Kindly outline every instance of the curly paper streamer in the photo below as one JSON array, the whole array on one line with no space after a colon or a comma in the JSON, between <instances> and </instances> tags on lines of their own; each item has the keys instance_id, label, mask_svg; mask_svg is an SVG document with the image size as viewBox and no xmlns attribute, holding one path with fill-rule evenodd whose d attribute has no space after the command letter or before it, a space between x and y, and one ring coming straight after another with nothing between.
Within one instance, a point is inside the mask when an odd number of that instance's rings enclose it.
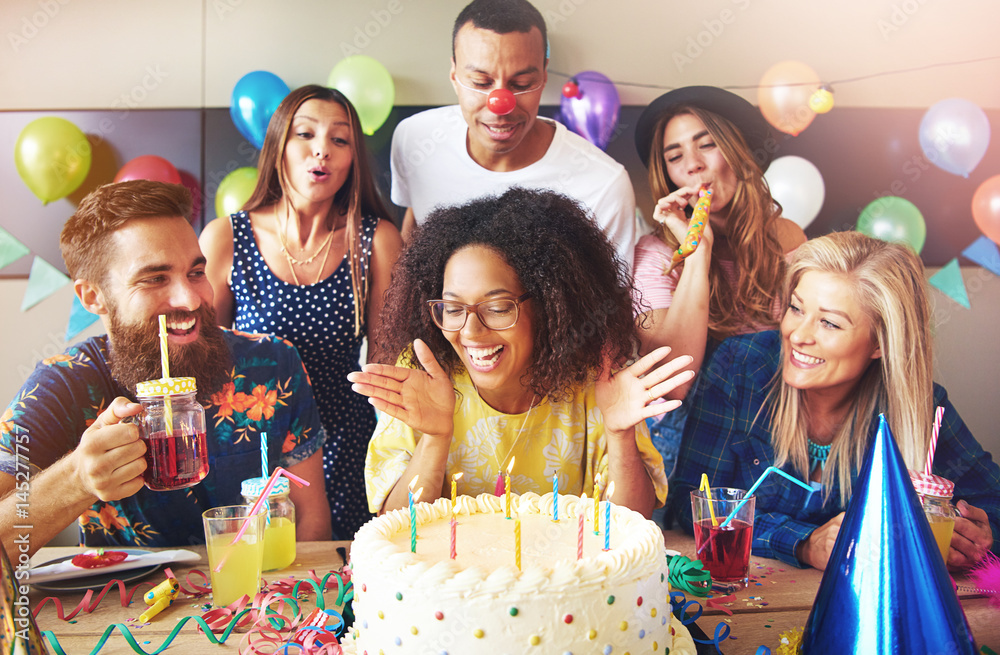
<instances>
[{"instance_id":1,"label":"curly paper streamer","mask_svg":"<svg viewBox=\"0 0 1000 655\"><path fill-rule=\"evenodd\" d=\"M210 593L209 578L207 574L198 569L192 569L185 575L184 580L191 588L185 587L182 583L180 586L180 591L185 594L191 597L199 597ZM164 571L166 575L180 580L180 578L173 573L171 568L167 567ZM193 575L200 577L202 580L202 584L196 584L190 580Z\"/></svg>"},{"instance_id":2,"label":"curly paper streamer","mask_svg":"<svg viewBox=\"0 0 1000 655\"><path fill-rule=\"evenodd\" d=\"M675 612L680 611L679 619L685 627L694 623L702 616L703 608L699 602L695 600L687 601L685 595L681 592L671 591L670 596L672 610ZM721 650L721 645L729 638L731 630L729 625L724 622L719 622L715 627L713 634L713 638L709 640L692 639L698 643L714 645L719 653ZM691 616L687 615L688 609L693 606L696 608L696 613Z\"/></svg>"},{"instance_id":3,"label":"curly paper streamer","mask_svg":"<svg viewBox=\"0 0 1000 655\"><path fill-rule=\"evenodd\" d=\"M710 598L705 602L708 607L720 610L730 616L734 614L725 604L734 602L736 599L733 594Z\"/></svg>"},{"instance_id":4,"label":"curly paper streamer","mask_svg":"<svg viewBox=\"0 0 1000 655\"><path fill-rule=\"evenodd\" d=\"M50 601L55 605L57 615L60 620L68 621L82 611L86 613L92 613L98 606L110 589L114 586L118 587L122 608L130 605L137 590L143 586L155 586L149 582L139 582L130 591L126 591L125 581L118 579L108 581L103 588L97 595L92 604L90 602L94 595L92 588L87 590L80 602L72 612L66 615L60 599L55 597L45 597L37 604L33 612L33 616L37 617L44 606Z\"/></svg>"},{"instance_id":5,"label":"curly paper streamer","mask_svg":"<svg viewBox=\"0 0 1000 655\"><path fill-rule=\"evenodd\" d=\"M712 583L710 573L703 569L703 563L699 560L692 560L682 555L667 556L669 571L669 583L672 588L694 596L704 597L709 595Z\"/></svg>"},{"instance_id":6,"label":"curly paper streamer","mask_svg":"<svg viewBox=\"0 0 1000 655\"><path fill-rule=\"evenodd\" d=\"M757 648L754 655L771 655L771 650L766 646L762 645Z\"/></svg>"}]
</instances>

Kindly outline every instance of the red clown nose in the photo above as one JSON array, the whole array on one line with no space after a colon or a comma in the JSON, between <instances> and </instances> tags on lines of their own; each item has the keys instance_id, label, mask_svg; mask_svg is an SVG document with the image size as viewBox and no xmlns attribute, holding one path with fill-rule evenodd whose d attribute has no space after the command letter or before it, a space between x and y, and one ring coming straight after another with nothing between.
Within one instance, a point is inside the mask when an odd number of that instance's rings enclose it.
<instances>
[{"instance_id":1,"label":"red clown nose","mask_svg":"<svg viewBox=\"0 0 1000 655\"><path fill-rule=\"evenodd\" d=\"M513 93L507 89L499 88L489 93L487 100L487 104L490 111L497 115L505 115L510 113L515 108L516 100Z\"/></svg>"}]
</instances>

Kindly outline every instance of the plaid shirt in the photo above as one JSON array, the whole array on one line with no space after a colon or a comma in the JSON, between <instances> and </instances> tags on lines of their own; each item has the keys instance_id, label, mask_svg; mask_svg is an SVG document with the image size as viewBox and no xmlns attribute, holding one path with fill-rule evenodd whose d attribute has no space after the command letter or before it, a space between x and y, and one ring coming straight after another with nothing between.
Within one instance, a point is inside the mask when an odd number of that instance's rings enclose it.
<instances>
[{"instance_id":1,"label":"plaid shirt","mask_svg":"<svg viewBox=\"0 0 1000 655\"><path fill-rule=\"evenodd\" d=\"M729 338L715 352L703 375L693 399L675 472L671 480L669 508L688 532L693 530L689 492L698 488L702 473L707 473L712 486L748 489L774 460L766 401L767 392L780 363L780 336L777 330ZM781 560L796 566L804 566L794 555L797 545L808 537L812 531L846 509L840 502L840 488L836 481L828 494L821 490L811 494L777 475L770 475L756 493L756 513L752 548L754 555ZM940 430L933 472L955 483L953 503L962 500L987 512L994 537L992 550L997 553L1000 534L1000 468L974 438L947 397L944 388L934 384L934 403L945 408L944 420ZM873 437L879 422L872 420L868 439ZM787 464L782 469L795 476L802 477ZM856 483L858 470L851 476Z\"/></svg>"}]
</instances>

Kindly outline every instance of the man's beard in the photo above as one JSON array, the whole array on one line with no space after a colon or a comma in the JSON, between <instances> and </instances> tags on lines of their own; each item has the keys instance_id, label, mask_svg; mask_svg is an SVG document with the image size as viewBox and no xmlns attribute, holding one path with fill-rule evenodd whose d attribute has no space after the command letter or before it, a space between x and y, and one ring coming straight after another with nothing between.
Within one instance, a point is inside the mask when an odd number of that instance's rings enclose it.
<instances>
[{"instance_id":1,"label":"man's beard","mask_svg":"<svg viewBox=\"0 0 1000 655\"><path fill-rule=\"evenodd\" d=\"M192 377L196 379L198 400L204 404L231 379L232 358L221 329L217 326L214 309L205 303L195 312L172 312L167 315L167 322L183 321L195 315L198 319L199 335L195 342L183 345L168 345L170 377ZM162 378L158 321L135 325L122 322L117 307L112 307L109 316L110 323L109 336L111 345L109 355L111 373L118 382L134 394L137 383Z\"/></svg>"}]
</instances>

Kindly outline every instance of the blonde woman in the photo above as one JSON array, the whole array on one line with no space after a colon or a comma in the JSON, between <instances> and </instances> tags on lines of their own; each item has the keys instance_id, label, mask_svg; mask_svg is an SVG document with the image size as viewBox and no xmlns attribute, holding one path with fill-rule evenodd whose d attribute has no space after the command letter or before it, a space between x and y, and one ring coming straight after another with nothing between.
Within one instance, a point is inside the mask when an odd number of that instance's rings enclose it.
<instances>
[{"instance_id":1,"label":"blonde woman","mask_svg":"<svg viewBox=\"0 0 1000 655\"><path fill-rule=\"evenodd\" d=\"M918 257L905 246L878 241L855 232L843 232L812 240L797 249L791 260L783 294L785 310L779 330L729 338L714 353L693 401L671 492L671 508L691 530L689 492L706 472L713 486L748 488L771 464L814 483L823 492L812 494L774 475L758 490L752 552L798 565L825 569L879 412L885 414L909 469L923 470L935 406L946 408L932 472L954 482L959 513L947 561L949 568L962 569L980 561L987 550L998 550L994 535L1000 534L1000 470L965 426L943 388L932 383L930 313L923 267Z\"/></svg>"},{"instance_id":2,"label":"blonde woman","mask_svg":"<svg viewBox=\"0 0 1000 655\"><path fill-rule=\"evenodd\" d=\"M199 240L207 259L206 271L215 293L215 306L219 323L242 331L273 333L290 341L297 347L311 379L327 439L323 456L334 538L347 539L369 518L364 499L363 462L368 440L375 426L374 409L351 392L345 379L347 372L359 369L359 353L364 336L375 334L391 269L401 249L401 238L376 190L358 117L348 98L335 89L310 84L293 91L281 102L270 122L259 160L259 182L241 212L209 223ZM368 360L377 359L378 344L368 340Z\"/></svg>"}]
</instances>

